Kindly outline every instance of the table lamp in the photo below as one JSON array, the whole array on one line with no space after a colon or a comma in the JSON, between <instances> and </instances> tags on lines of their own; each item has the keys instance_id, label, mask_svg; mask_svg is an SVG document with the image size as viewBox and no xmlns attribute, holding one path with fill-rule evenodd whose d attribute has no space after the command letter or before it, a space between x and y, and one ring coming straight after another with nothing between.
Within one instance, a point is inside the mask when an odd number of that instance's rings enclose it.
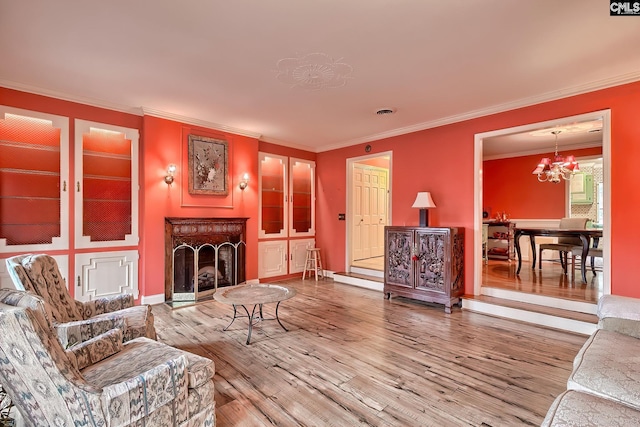
<instances>
[{"instance_id":1,"label":"table lamp","mask_svg":"<svg viewBox=\"0 0 640 427\"><path fill-rule=\"evenodd\" d=\"M419 225L421 227L428 227L428 209L436 207L430 194L430 192L418 192L417 196L412 206L414 208L420 208Z\"/></svg>"}]
</instances>

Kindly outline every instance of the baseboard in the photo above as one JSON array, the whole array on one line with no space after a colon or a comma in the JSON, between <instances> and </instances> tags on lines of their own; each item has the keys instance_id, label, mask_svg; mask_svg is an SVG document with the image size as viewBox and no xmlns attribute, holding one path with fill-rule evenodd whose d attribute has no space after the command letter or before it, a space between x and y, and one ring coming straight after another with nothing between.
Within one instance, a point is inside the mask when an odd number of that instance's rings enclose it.
<instances>
[{"instance_id":1,"label":"baseboard","mask_svg":"<svg viewBox=\"0 0 640 427\"><path fill-rule=\"evenodd\" d=\"M164 292L163 294L159 294L148 296L141 296L140 300L141 304L146 305L151 305L163 303L165 302L165 297Z\"/></svg>"},{"instance_id":2,"label":"baseboard","mask_svg":"<svg viewBox=\"0 0 640 427\"><path fill-rule=\"evenodd\" d=\"M337 282L347 284L364 288L378 291L383 292L384 284L380 282L370 281L370 280L354 277L337 274L333 276L334 281Z\"/></svg>"}]
</instances>

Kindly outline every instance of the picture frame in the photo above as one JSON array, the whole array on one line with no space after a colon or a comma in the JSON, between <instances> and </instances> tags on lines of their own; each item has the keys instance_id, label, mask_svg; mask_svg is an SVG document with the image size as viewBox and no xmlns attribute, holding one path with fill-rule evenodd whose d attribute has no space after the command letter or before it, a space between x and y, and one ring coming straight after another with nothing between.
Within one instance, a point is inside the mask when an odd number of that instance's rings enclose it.
<instances>
[{"instance_id":1,"label":"picture frame","mask_svg":"<svg viewBox=\"0 0 640 427\"><path fill-rule=\"evenodd\" d=\"M224 196L228 195L229 188L228 151L228 141L189 134L188 137L188 190L189 194L202 195L219 195Z\"/></svg>"}]
</instances>

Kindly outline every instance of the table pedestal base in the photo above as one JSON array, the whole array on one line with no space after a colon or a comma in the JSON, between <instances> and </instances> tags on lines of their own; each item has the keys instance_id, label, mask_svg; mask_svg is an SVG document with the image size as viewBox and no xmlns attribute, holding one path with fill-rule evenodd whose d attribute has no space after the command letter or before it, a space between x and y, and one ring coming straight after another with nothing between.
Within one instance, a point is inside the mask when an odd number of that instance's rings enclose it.
<instances>
[{"instance_id":1,"label":"table pedestal base","mask_svg":"<svg viewBox=\"0 0 640 427\"><path fill-rule=\"evenodd\" d=\"M252 309L251 314L245 305L239 304L233 304L234 314L232 319L228 326L223 329L223 331L227 331L229 327L233 324L236 318L245 317L249 318L248 333L246 344L249 345L250 343L251 336L254 323L255 322L267 320L277 320L280 325L284 330L288 332L288 329L283 325L278 316L278 309L280 304L279 300L276 305L275 316L274 318L265 318L263 314L263 304L254 304ZM246 316L238 315L238 306L242 307L246 311Z\"/></svg>"}]
</instances>

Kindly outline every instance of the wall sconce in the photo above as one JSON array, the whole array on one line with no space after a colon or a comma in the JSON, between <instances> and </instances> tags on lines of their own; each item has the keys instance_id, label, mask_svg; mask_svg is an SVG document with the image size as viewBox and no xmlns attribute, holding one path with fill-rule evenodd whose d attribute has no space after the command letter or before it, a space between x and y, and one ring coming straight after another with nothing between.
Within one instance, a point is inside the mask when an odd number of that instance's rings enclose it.
<instances>
[{"instance_id":1,"label":"wall sconce","mask_svg":"<svg viewBox=\"0 0 640 427\"><path fill-rule=\"evenodd\" d=\"M174 181L174 174L177 168L175 164L169 164L167 168L167 173L164 178L164 182L168 185L170 186Z\"/></svg>"},{"instance_id":2,"label":"wall sconce","mask_svg":"<svg viewBox=\"0 0 640 427\"><path fill-rule=\"evenodd\" d=\"M428 227L428 209L436 207L430 194L430 192L419 192L412 206L414 208L420 208L419 227Z\"/></svg>"},{"instance_id":3,"label":"wall sconce","mask_svg":"<svg viewBox=\"0 0 640 427\"><path fill-rule=\"evenodd\" d=\"M246 189L248 185L249 178L249 174L248 173L244 173L240 182L239 183L239 188L242 190Z\"/></svg>"}]
</instances>

